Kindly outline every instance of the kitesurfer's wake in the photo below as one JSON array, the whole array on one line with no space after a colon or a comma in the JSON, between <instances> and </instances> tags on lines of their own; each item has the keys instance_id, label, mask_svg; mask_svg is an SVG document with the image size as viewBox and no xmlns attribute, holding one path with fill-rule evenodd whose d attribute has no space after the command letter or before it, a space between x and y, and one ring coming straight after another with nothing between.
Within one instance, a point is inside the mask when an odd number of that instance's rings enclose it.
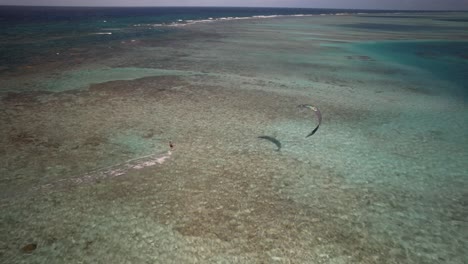
<instances>
[{"instance_id":1,"label":"kitesurfer's wake","mask_svg":"<svg viewBox=\"0 0 468 264\"><path fill-rule=\"evenodd\" d=\"M320 111L317 107L307 104L302 104L297 107L302 108L307 108L313 110L316 116L317 116L318 122L317 126L306 136L306 138L311 136L314 135L319 128L320 125L322 121L322 116Z\"/></svg>"},{"instance_id":2,"label":"kitesurfer's wake","mask_svg":"<svg viewBox=\"0 0 468 264\"><path fill-rule=\"evenodd\" d=\"M84 174L63 179L58 180L58 181L39 186L34 187L35 190L53 190L62 187L67 187L75 185L79 185L89 183L94 183L107 178L112 178L124 175L133 170L137 170L157 165L161 165L170 159L175 148L173 143L169 141L169 150L165 152L156 153L132 159L103 168L97 169Z\"/></svg>"}]
</instances>

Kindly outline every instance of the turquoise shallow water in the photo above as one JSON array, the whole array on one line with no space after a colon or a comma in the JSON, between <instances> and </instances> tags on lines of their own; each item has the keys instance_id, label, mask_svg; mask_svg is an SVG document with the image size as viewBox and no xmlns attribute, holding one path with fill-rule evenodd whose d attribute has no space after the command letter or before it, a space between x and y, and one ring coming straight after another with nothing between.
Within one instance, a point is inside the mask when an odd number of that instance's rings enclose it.
<instances>
[{"instance_id":1,"label":"turquoise shallow water","mask_svg":"<svg viewBox=\"0 0 468 264\"><path fill-rule=\"evenodd\" d=\"M58 23L44 22L44 32L37 34L37 26L24 21L8 31L32 29L27 35L11 35L0 44L13 49L6 56L11 63L1 67L0 111L0 263L93 263L97 262L166 263L467 263L467 228L468 114L466 104L466 33L463 13L431 13L336 15L261 17L246 19L221 19L210 22L161 24L162 18L130 16L123 10L111 16L90 15L80 9L75 19ZM320 107L324 121L315 135L305 138L318 122L312 112L298 110L297 105L306 103ZM49 44L30 49L28 55L17 55L37 39ZM113 32L109 35L83 36L83 32ZM52 46L54 37L68 39ZM88 26L77 27L83 19ZM64 33L64 28L77 30Z\"/></svg>"},{"instance_id":2,"label":"turquoise shallow water","mask_svg":"<svg viewBox=\"0 0 468 264\"><path fill-rule=\"evenodd\" d=\"M441 86L438 90L454 94L454 96L465 97L468 95L468 74L468 42L460 41L456 42L450 41L399 41L397 42L382 42L362 43L354 44L353 48L363 51L371 56L394 63L412 67L419 69L422 73L412 76L416 79L425 79L425 75L426 77L433 80L444 81L451 85Z\"/></svg>"}]
</instances>

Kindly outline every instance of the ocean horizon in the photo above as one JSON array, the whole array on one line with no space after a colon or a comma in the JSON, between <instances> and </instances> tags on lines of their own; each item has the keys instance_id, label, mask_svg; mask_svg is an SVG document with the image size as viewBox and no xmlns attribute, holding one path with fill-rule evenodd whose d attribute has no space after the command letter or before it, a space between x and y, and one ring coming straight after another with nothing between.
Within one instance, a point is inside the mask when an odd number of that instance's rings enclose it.
<instances>
[{"instance_id":1,"label":"ocean horizon","mask_svg":"<svg viewBox=\"0 0 468 264\"><path fill-rule=\"evenodd\" d=\"M36 7L0 6L0 212L0 263L410 263L466 263L468 259L468 191L468 12L286 8L188 7Z\"/></svg>"}]
</instances>

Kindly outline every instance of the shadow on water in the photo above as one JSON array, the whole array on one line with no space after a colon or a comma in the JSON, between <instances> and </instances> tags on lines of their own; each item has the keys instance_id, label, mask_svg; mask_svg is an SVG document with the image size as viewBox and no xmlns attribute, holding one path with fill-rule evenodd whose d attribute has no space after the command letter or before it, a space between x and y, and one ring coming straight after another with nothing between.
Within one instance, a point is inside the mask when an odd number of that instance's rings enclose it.
<instances>
[{"instance_id":1,"label":"shadow on water","mask_svg":"<svg viewBox=\"0 0 468 264\"><path fill-rule=\"evenodd\" d=\"M280 151L282 146L281 142L275 138L270 136L261 136L257 137L260 139L264 139L269 141L276 145L277 148L276 151Z\"/></svg>"}]
</instances>

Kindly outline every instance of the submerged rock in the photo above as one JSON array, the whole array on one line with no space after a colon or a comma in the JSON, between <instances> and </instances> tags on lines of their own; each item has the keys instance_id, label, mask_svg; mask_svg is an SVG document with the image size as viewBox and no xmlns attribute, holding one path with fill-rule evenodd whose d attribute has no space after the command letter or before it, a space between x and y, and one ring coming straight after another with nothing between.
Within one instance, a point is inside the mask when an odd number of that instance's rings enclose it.
<instances>
[{"instance_id":1,"label":"submerged rock","mask_svg":"<svg viewBox=\"0 0 468 264\"><path fill-rule=\"evenodd\" d=\"M22 247L22 252L27 253L31 253L37 248L37 244L33 243L29 244L28 244Z\"/></svg>"}]
</instances>

